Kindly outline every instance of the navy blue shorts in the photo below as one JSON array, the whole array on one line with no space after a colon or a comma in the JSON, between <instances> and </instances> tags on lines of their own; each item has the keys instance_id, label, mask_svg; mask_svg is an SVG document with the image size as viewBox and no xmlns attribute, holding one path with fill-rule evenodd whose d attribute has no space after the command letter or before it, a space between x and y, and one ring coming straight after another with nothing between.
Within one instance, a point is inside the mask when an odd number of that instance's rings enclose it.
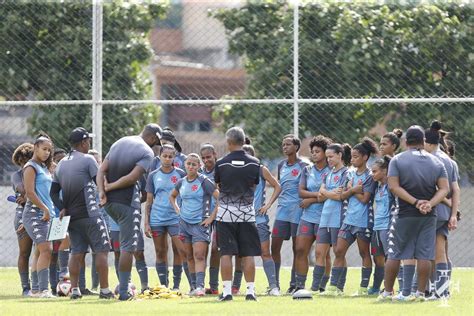
<instances>
[{"instance_id":1,"label":"navy blue shorts","mask_svg":"<svg viewBox=\"0 0 474 316\"><path fill-rule=\"evenodd\" d=\"M374 256L387 256L388 244L388 236L389 230L375 230L372 235L371 246L371 254Z\"/></svg>"},{"instance_id":2,"label":"navy blue shorts","mask_svg":"<svg viewBox=\"0 0 474 316\"><path fill-rule=\"evenodd\" d=\"M110 231L109 235L110 239L111 246L111 250L115 252L120 252L120 231ZM138 243L136 252L137 251L144 251L144 242L143 233L141 229L140 229L138 237Z\"/></svg>"},{"instance_id":3,"label":"navy blue shorts","mask_svg":"<svg viewBox=\"0 0 474 316\"><path fill-rule=\"evenodd\" d=\"M101 217L94 217L92 218L83 218L71 221L68 228L71 244L71 254L79 254L88 253L89 245L93 253L104 252L109 252L110 248L110 244L109 237L105 220Z\"/></svg>"},{"instance_id":4,"label":"navy blue shorts","mask_svg":"<svg viewBox=\"0 0 474 316\"><path fill-rule=\"evenodd\" d=\"M191 224L184 221L180 219L179 228L179 238L182 242L187 243L191 243L193 244L197 242L203 242L210 243L211 239L210 238L210 231L209 227L204 226L199 223L195 224Z\"/></svg>"},{"instance_id":5,"label":"navy blue shorts","mask_svg":"<svg viewBox=\"0 0 474 316\"><path fill-rule=\"evenodd\" d=\"M164 234L168 233L170 237L178 236L179 234L179 225L178 223L176 224L169 225L163 226L151 226L152 234L153 237L158 237Z\"/></svg>"},{"instance_id":6,"label":"navy blue shorts","mask_svg":"<svg viewBox=\"0 0 474 316\"><path fill-rule=\"evenodd\" d=\"M337 242L338 234L339 230L338 228L320 227L319 226L316 238L317 243L328 244L335 246Z\"/></svg>"},{"instance_id":7,"label":"navy blue shorts","mask_svg":"<svg viewBox=\"0 0 474 316\"><path fill-rule=\"evenodd\" d=\"M298 225L297 236L314 237L316 238L319 227L319 224L306 221L302 219L300 219L300 223Z\"/></svg>"},{"instance_id":8,"label":"navy blue shorts","mask_svg":"<svg viewBox=\"0 0 474 316\"><path fill-rule=\"evenodd\" d=\"M445 236L446 239L449 235L449 231L448 227L449 221L437 221L436 234L439 235Z\"/></svg>"},{"instance_id":9,"label":"navy blue shorts","mask_svg":"<svg viewBox=\"0 0 474 316\"><path fill-rule=\"evenodd\" d=\"M36 244L40 244L48 241L47 239L49 230L50 222L41 220L43 216L43 211L37 207L27 202L22 215L22 221L25 229L28 234L32 240Z\"/></svg>"},{"instance_id":10,"label":"navy blue shorts","mask_svg":"<svg viewBox=\"0 0 474 316\"><path fill-rule=\"evenodd\" d=\"M257 228L260 241L260 243L270 240L271 233L270 232L270 227L268 223L268 222L257 223Z\"/></svg>"},{"instance_id":11,"label":"navy blue shorts","mask_svg":"<svg viewBox=\"0 0 474 316\"><path fill-rule=\"evenodd\" d=\"M16 208L14 220L14 228L17 235L17 239L20 240L21 240L26 237L28 237L28 233L27 233L26 229L24 229L20 232L18 232L18 229L21 224L23 224L22 217L24 208L19 206L19 207Z\"/></svg>"},{"instance_id":12,"label":"navy blue shorts","mask_svg":"<svg viewBox=\"0 0 474 316\"><path fill-rule=\"evenodd\" d=\"M370 243L371 241L372 230L368 228L366 228L345 224L343 224L340 229L338 233L338 238L341 238L347 241L350 245L358 238Z\"/></svg>"},{"instance_id":13,"label":"navy blue shorts","mask_svg":"<svg viewBox=\"0 0 474 316\"><path fill-rule=\"evenodd\" d=\"M120 229L120 247L121 251L134 252L138 250L138 245L140 232L141 222L141 214L140 209L136 209L130 206L123 204L114 202L110 202L105 205L105 210L114 221L119 225Z\"/></svg>"},{"instance_id":14,"label":"navy blue shorts","mask_svg":"<svg viewBox=\"0 0 474 316\"><path fill-rule=\"evenodd\" d=\"M272 232L272 237L277 238L282 238L285 240L289 240L291 236L292 238L296 237L297 232L298 228L298 224L293 223L285 221L275 220Z\"/></svg>"}]
</instances>

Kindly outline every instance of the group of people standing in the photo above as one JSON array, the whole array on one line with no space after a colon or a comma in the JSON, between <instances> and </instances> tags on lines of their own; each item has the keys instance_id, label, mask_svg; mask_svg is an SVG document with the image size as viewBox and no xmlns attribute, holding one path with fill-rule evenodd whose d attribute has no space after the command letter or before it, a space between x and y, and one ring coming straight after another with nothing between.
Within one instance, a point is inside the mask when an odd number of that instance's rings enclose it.
<instances>
[{"instance_id":1,"label":"group of people standing","mask_svg":"<svg viewBox=\"0 0 474 316\"><path fill-rule=\"evenodd\" d=\"M172 130L149 123L138 136L125 136L113 144L103 161L90 154L91 136L84 128L75 128L70 135L71 150L57 165L53 163L53 141L43 133L31 144L21 144L13 155L13 161L21 168L12 178L18 204L15 224L20 248L19 269L25 296L54 297L48 289L52 248L47 236L51 217L70 216L69 235L70 245L69 272L60 274L71 279L72 299L82 298L81 278L86 252L93 252L96 278L100 285L99 298L115 298L108 284L108 252L114 251L119 301L133 298L129 287L134 256L143 292L148 288L148 269L145 262L143 233L153 240L156 257L156 270L161 284L170 287L167 256L169 235L173 254L173 289L179 289L183 270L188 281L192 297L219 293L219 269L223 286L218 300L227 301L239 293L242 277L247 281L246 300L256 300L254 256L261 256L268 283L266 295L281 296L280 272L282 244L286 240L292 239L293 262L289 287L286 293L298 298L305 295L310 253L315 242L315 261L311 289L319 295L339 296L344 293L347 271L346 253L353 243L357 243L362 262L360 288L354 295L379 295L378 300L425 300L425 290L431 299L448 296L451 266L447 252L447 238L450 230L456 229L460 196L458 167L453 159L454 147L446 138L439 122L435 121L428 130L413 125L406 132L406 150L396 156L401 144L402 130L396 130L383 136L378 145L367 136L354 146L336 143L327 137L319 135L310 140L311 164L297 156L302 142L292 134L282 137L282 149L285 159L278 164L276 177L255 156L255 150L241 128L231 127L225 135L229 154L219 159L213 144L203 144L199 153L184 154ZM31 287L28 272L28 259L32 242L36 246L31 266ZM268 212L277 201L275 220L271 230ZM205 275L209 253L209 288L205 288ZM394 279L399 278L399 294L394 294ZM273 187L272 195L266 199L266 185ZM142 203L145 203L144 225L142 230ZM335 257L331 261L331 247Z\"/></svg>"}]
</instances>

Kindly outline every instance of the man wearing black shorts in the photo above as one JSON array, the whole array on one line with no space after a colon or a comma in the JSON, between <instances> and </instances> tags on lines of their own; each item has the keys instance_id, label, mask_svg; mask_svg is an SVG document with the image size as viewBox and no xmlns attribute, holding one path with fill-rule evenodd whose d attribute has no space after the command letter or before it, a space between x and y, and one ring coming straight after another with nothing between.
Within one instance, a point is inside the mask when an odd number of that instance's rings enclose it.
<instances>
[{"instance_id":1,"label":"man wearing black shorts","mask_svg":"<svg viewBox=\"0 0 474 316\"><path fill-rule=\"evenodd\" d=\"M378 301L392 300L393 285L399 269L400 260L417 258L418 288L416 295L410 297L409 301L425 301L424 293L431 269L431 260L434 260L435 252L436 224L436 215L434 207L441 202L448 193L449 187L446 169L438 159L423 149L425 135L423 129L418 126L412 126L407 130L406 137L407 150L395 156L390 162L388 172L388 184L391 191L399 200L399 206L398 219L389 227L388 257L385 267L385 291L379 296Z\"/></svg>"},{"instance_id":2,"label":"man wearing black shorts","mask_svg":"<svg viewBox=\"0 0 474 316\"><path fill-rule=\"evenodd\" d=\"M96 199L96 177L98 169L98 164L92 156L87 154L90 147L90 134L81 126L72 131L69 138L73 150L60 161L55 171L51 192L51 196L55 206L60 210L60 218L66 215L70 215L70 223L68 229L71 242L71 251L72 255L69 265L72 289L71 299L77 299L83 297L77 283L82 263L90 245L96 257L96 266L100 281L100 298L109 299L115 297L108 287L108 264L107 260L110 244L106 225ZM59 197L62 190L62 198Z\"/></svg>"},{"instance_id":3,"label":"man wearing black shorts","mask_svg":"<svg viewBox=\"0 0 474 316\"><path fill-rule=\"evenodd\" d=\"M215 182L219 187L219 205L217 215L217 241L221 259L221 274L223 281L223 292L218 299L222 301L232 300L232 256L237 255L241 257L247 286L246 300L256 301L254 286L255 272L255 264L253 256L261 256L261 247L255 220L255 212L253 204L255 186L259 183L260 167L260 161L241 150L245 140L244 131L238 127L232 127L226 133L226 137L229 154L217 161L215 169Z\"/></svg>"}]
</instances>

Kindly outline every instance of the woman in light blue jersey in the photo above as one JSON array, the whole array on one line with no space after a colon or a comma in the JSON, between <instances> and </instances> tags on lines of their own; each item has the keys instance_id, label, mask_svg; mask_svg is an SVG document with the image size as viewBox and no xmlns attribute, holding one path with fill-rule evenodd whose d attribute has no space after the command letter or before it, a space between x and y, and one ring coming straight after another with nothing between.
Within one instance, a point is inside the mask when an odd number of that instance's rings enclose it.
<instances>
[{"instance_id":1,"label":"woman in light blue jersey","mask_svg":"<svg viewBox=\"0 0 474 316\"><path fill-rule=\"evenodd\" d=\"M325 152L328 147L332 142L332 140L319 134L311 140L310 145L311 157L314 165L306 167L301 178L299 188L299 196L303 199L300 206L304 209L300 220L296 240L296 258L295 262L296 276L296 289L297 291L305 288L305 284L309 267L309 253L316 237L319 226L324 200L323 196L319 192L321 186L325 178L330 172ZM329 251L326 257L326 268L325 275L329 276L331 264ZM312 291L318 291L325 288L325 284L312 284Z\"/></svg>"},{"instance_id":2,"label":"woman in light blue jersey","mask_svg":"<svg viewBox=\"0 0 474 316\"><path fill-rule=\"evenodd\" d=\"M178 289L181 281L183 254L183 247L178 235L179 233L179 218L169 200L169 196L178 181L185 176L185 171L174 167L173 162L175 158L175 148L167 143L161 146L160 154L161 166L149 174L146 186L147 195L145 221L145 233L147 237L152 238L155 246L156 262L156 267L161 285L169 286L168 275L167 252L167 234L171 237L174 257L173 262L173 288Z\"/></svg>"},{"instance_id":3,"label":"woman in light blue jersey","mask_svg":"<svg viewBox=\"0 0 474 316\"><path fill-rule=\"evenodd\" d=\"M271 251L275 264L277 284L280 288L279 279L279 274L281 262L281 249L284 241L292 238L293 260L291 275L290 286L286 293L292 294L296 287L294 265L296 236L298 225L302 211L300 207L300 199L298 193L299 182L302 172L307 165L297 156L301 145L301 141L293 135L290 134L283 137L282 144L283 153L287 158L279 163L278 168L278 178L282 190L279 196L276 217L272 231Z\"/></svg>"},{"instance_id":4,"label":"woman in light blue jersey","mask_svg":"<svg viewBox=\"0 0 474 316\"><path fill-rule=\"evenodd\" d=\"M49 298L54 297L48 290L49 267L51 256L52 247L51 243L47 238L50 222L50 218L54 217L54 206L50 194L50 190L52 182L52 177L50 171L52 164L53 143L49 137L45 134L41 134L34 142L34 151L32 159L26 163L23 169L24 184L27 200L22 218L24 227L36 246L35 253L32 263L32 279L34 280L36 274L39 286L39 297L44 298Z\"/></svg>"},{"instance_id":5,"label":"woman in light blue jersey","mask_svg":"<svg viewBox=\"0 0 474 316\"><path fill-rule=\"evenodd\" d=\"M367 166L367 162L370 156L377 153L377 147L375 143L372 139L366 137L358 144L353 147L351 154L351 163L354 168L350 171L347 189L340 191L341 199L345 200L348 199L348 204L342 225L338 233L338 238L335 253L335 258L331 276L331 286L328 290L328 294L332 293L336 295L343 291L345 283L345 278L340 281L339 279L346 266L346 260L345 256L349 247L356 241L359 249L359 253L362 259L362 277L359 290L355 295L367 295L368 285L372 271L372 260L370 254L370 244L373 225L373 219L372 200L375 184Z\"/></svg>"},{"instance_id":6,"label":"woman in light blue jersey","mask_svg":"<svg viewBox=\"0 0 474 316\"><path fill-rule=\"evenodd\" d=\"M190 294L193 296L201 297L205 295L205 290L204 286L206 263L206 256L210 240L210 227L217 215L218 204L216 202L209 217L207 208L210 202L211 196L217 201L219 196L219 192L212 181L203 175L198 173L201 165L200 157L194 153L190 153L185 161L185 166L187 174L184 178L180 179L171 193L170 197L170 201L177 214L180 216L179 231L179 237L182 242L188 263L190 273L196 274L196 287ZM178 195L181 199L180 207L177 202Z\"/></svg>"},{"instance_id":7,"label":"woman in light blue jersey","mask_svg":"<svg viewBox=\"0 0 474 316\"><path fill-rule=\"evenodd\" d=\"M331 245L335 251L337 240L337 234L342 223L342 216L344 205L344 200L341 196L341 190L345 188L347 184L347 169L346 165L350 163L351 157L351 147L347 144L330 144L326 150L327 161L331 171L325 178L320 188L319 192L321 196L319 200L324 201L323 208L321 214L320 222L316 238L316 260L315 271L313 275L313 283L317 285L321 288L327 283L329 276L325 275L326 265L326 259ZM347 271L346 267L341 276L344 277Z\"/></svg>"},{"instance_id":8,"label":"woman in light blue jersey","mask_svg":"<svg viewBox=\"0 0 474 316\"><path fill-rule=\"evenodd\" d=\"M32 295L29 276L29 260L32 249L32 240L28 235L24 227L22 220L23 213L26 201L24 184L23 183L23 166L33 157L34 147L32 143L24 143L16 148L12 156L12 162L21 169L12 174L12 184L16 199L17 206L15 211L14 228L16 232L19 246L18 263L18 269L20 276L22 288L22 296L28 296ZM36 282L34 291L38 291Z\"/></svg>"},{"instance_id":9,"label":"woman in light blue jersey","mask_svg":"<svg viewBox=\"0 0 474 316\"><path fill-rule=\"evenodd\" d=\"M375 295L380 293L380 287L384 277L384 268L388 247L388 240L389 228L395 204L395 200L388 187L387 182L387 177L388 167L391 157L386 155L375 161L372 167L372 178L377 184L375 189L374 200L375 205L374 216L374 225L371 243L371 251L375 265L373 285L368 291L368 295Z\"/></svg>"}]
</instances>

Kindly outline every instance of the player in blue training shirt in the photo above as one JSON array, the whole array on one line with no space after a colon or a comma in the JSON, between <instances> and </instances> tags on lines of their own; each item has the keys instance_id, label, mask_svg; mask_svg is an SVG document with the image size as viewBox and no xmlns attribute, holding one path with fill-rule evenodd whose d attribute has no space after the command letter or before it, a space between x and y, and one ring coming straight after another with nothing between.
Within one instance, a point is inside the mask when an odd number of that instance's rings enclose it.
<instances>
[{"instance_id":1,"label":"player in blue training shirt","mask_svg":"<svg viewBox=\"0 0 474 316\"><path fill-rule=\"evenodd\" d=\"M169 283L168 278L167 251L167 234L170 235L172 241L174 257L173 262L173 288L178 289L180 284L182 271L182 256L179 251L182 251L182 245L178 235L179 231L179 218L169 200L169 195L179 180L185 176L185 171L174 167L173 162L176 152L174 147L168 144L164 144L160 150L160 154L161 166L157 169L149 174L146 188L147 194L145 224L145 230L148 237L152 238L155 246L156 260L156 268L161 284L168 287Z\"/></svg>"},{"instance_id":2,"label":"player in blue training shirt","mask_svg":"<svg viewBox=\"0 0 474 316\"><path fill-rule=\"evenodd\" d=\"M336 248L338 230L341 226L343 217L344 201L341 196L341 192L347 185L348 168L345 166L350 163L351 155L351 147L347 144L342 145L336 143L328 146L326 150L326 155L329 166L331 170L324 180L319 191L321 196L320 200L325 202L322 208L320 222L316 238L316 261L315 270L313 274L313 289L324 289L329 279L329 275L325 273L326 267L326 260L330 247ZM348 268L344 268L340 279L344 279Z\"/></svg>"},{"instance_id":3,"label":"player in blue training shirt","mask_svg":"<svg viewBox=\"0 0 474 316\"><path fill-rule=\"evenodd\" d=\"M327 290L328 294L338 295L344 289L345 281L344 277L342 282L339 279L345 268L347 266L345 256L349 247L357 240L357 243L362 260L362 275L360 288L355 295L367 295L369 281L372 270L372 260L370 254L370 244L373 225L373 219L372 200L375 184L367 166L367 162L371 155L377 153L377 147L374 141L369 138L364 138L362 142L354 146L351 153L351 163L354 168L350 171L348 185L346 190L341 190L341 198L344 200L348 199L347 211L344 218L343 223L339 231L337 243L335 251L336 256L334 262L331 275L331 287Z\"/></svg>"},{"instance_id":4,"label":"player in blue training shirt","mask_svg":"<svg viewBox=\"0 0 474 316\"><path fill-rule=\"evenodd\" d=\"M389 189L388 190L387 178L388 167L391 157L386 155L374 162L372 166L372 177L376 185L374 196L375 207L374 212L374 224L371 245L371 252L375 265L373 283L372 287L368 289L368 294L371 295L379 294L380 290L380 287L384 277L384 267L388 249L388 240L389 228L392 217L396 210L395 207L395 200Z\"/></svg>"},{"instance_id":5,"label":"player in blue training shirt","mask_svg":"<svg viewBox=\"0 0 474 316\"><path fill-rule=\"evenodd\" d=\"M201 297L205 295L205 290L204 286L206 263L206 257L208 245L211 242L209 229L217 214L217 203L215 203L212 213L208 216L208 206L210 202L211 196L218 201L219 193L214 184L211 180L203 175L198 173L201 163L199 156L194 153L190 153L185 161L185 166L187 174L184 178L180 179L171 193L170 198L171 203L180 218L179 227L179 237L184 244L185 251L190 273L196 275L196 288L191 291L191 296ZM178 194L181 199L181 206L178 206L177 201Z\"/></svg>"},{"instance_id":6,"label":"player in blue training shirt","mask_svg":"<svg viewBox=\"0 0 474 316\"><path fill-rule=\"evenodd\" d=\"M280 289L279 278L279 274L281 262L281 250L283 241L292 238L293 258L290 286L286 293L292 294L295 289L295 273L294 269L295 247L295 238L302 211L300 207L300 199L298 193L298 189L301 175L307 164L297 157L297 152L299 151L301 144L300 140L293 135L290 134L283 137L282 146L283 154L288 157L279 163L278 168L278 178L281 188L281 192L278 199L277 213L272 232L272 237L271 250L273 259L275 263L277 285Z\"/></svg>"},{"instance_id":7,"label":"player in blue training shirt","mask_svg":"<svg viewBox=\"0 0 474 316\"><path fill-rule=\"evenodd\" d=\"M164 127L160 140L162 146L167 144L173 146L176 150L176 154L173 163L174 167L184 170L184 162L186 158L186 155L182 153L182 148L176 139L175 135L169 127ZM153 160L148 171L150 173L155 170L159 168L161 164L160 157L156 156Z\"/></svg>"},{"instance_id":8,"label":"player in blue training shirt","mask_svg":"<svg viewBox=\"0 0 474 316\"><path fill-rule=\"evenodd\" d=\"M210 226L211 241L209 267L209 288L206 288L206 294L218 295L219 277L219 269L220 259L218 251L216 236L216 229L215 222ZM203 163L203 167L201 169L201 173L205 176L209 178L213 183L214 181L215 166L217 159L217 154L213 145L209 143L206 143L201 146L200 150L201 158ZM215 201L211 196L211 201L209 207L209 211L211 211L215 205Z\"/></svg>"},{"instance_id":9,"label":"player in blue training shirt","mask_svg":"<svg viewBox=\"0 0 474 316\"><path fill-rule=\"evenodd\" d=\"M299 189L299 195L302 200L301 205L303 211L298 228L296 240L296 258L295 262L296 278L296 291L304 289L309 266L308 258L312 245L315 241L320 221L323 204L322 196L319 192L321 186L324 180L330 171L325 153L326 149L332 142L329 138L319 135L312 139L310 143L311 157L314 165L306 167L301 177ZM331 261L329 251L326 258L326 274L329 275ZM313 284L312 289L317 292L320 288L320 284Z\"/></svg>"}]
</instances>

